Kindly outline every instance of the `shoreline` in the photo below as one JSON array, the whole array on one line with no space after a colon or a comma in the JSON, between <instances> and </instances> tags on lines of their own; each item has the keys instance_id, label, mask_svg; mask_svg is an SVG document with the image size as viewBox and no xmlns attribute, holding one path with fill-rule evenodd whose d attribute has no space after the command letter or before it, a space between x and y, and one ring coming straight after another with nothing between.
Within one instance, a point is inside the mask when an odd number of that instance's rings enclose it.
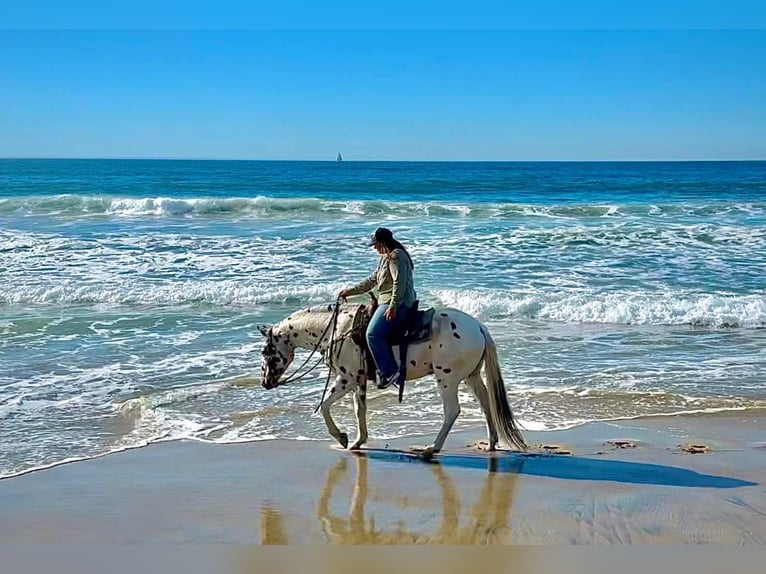
<instances>
[{"instance_id":1,"label":"shoreline","mask_svg":"<svg viewBox=\"0 0 766 574\"><path fill-rule=\"evenodd\" d=\"M373 442L361 456L333 448L330 442L277 440L220 445L193 441L166 441L0 480L0 538L7 543L153 543L486 544L641 544L646 543L763 544L766 534L766 412L666 417L588 424L561 431L526 432L531 453L483 453L475 447L484 437L483 429L451 433L444 451L430 463L399 450L424 441L425 436Z\"/></svg>"},{"instance_id":2,"label":"shoreline","mask_svg":"<svg viewBox=\"0 0 766 574\"><path fill-rule=\"evenodd\" d=\"M632 417L589 421L558 429L521 429L525 436L533 434L540 437L554 436L558 433L570 433L582 427L589 427L593 425L633 426L645 423L651 425L669 419L691 419L724 417L751 417L764 420L763 429L766 436L766 408L736 408L706 409L673 413L640 415ZM242 439L229 442L217 442L195 437L182 437L180 438L160 438L133 445L124 446L97 454L77 456L16 471L0 476L0 482L39 472L50 470L58 467L97 459L165 443L182 442L189 442L223 447L240 444L263 443L274 441L289 443L327 443L334 446L334 442L326 438L297 438L283 439L277 438L255 439ZM386 444L422 438L421 442L429 440L430 435L409 439L402 437L376 440L371 437L371 444ZM460 435L473 436L477 431L461 429L450 432L450 437Z\"/></svg>"}]
</instances>

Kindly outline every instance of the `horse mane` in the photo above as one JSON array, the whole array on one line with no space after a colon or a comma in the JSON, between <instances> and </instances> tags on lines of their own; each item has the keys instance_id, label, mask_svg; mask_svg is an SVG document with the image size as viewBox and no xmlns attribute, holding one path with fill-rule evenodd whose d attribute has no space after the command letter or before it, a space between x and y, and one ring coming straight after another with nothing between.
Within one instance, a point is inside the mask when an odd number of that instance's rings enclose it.
<instances>
[{"instance_id":1,"label":"horse mane","mask_svg":"<svg viewBox=\"0 0 766 574\"><path fill-rule=\"evenodd\" d=\"M310 320L312 316L325 318L324 317L333 313L334 311L335 302L316 305L298 310L283 319L279 322L288 324L291 322ZM361 304L341 303L338 314L339 319L345 315L348 317L354 314Z\"/></svg>"},{"instance_id":2,"label":"horse mane","mask_svg":"<svg viewBox=\"0 0 766 574\"><path fill-rule=\"evenodd\" d=\"M293 316L304 313L332 313L334 310L335 302L320 304L305 308L293 313L291 316ZM345 311L353 310L359 307L360 303L341 303L339 311L341 313Z\"/></svg>"}]
</instances>

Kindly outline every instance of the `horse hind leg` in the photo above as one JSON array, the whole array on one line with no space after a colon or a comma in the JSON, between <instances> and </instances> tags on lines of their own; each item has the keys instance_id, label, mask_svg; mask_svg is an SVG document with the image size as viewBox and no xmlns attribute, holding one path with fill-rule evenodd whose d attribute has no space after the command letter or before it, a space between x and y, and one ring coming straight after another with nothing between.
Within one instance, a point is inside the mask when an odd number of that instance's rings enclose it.
<instances>
[{"instance_id":1,"label":"horse hind leg","mask_svg":"<svg viewBox=\"0 0 766 574\"><path fill-rule=\"evenodd\" d=\"M486 420L488 436L488 451L495 451L499 440L497 430L491 417L490 410L488 392L480 375L481 366L467 377L465 381L467 385L471 390L479 403Z\"/></svg>"},{"instance_id":2,"label":"horse hind leg","mask_svg":"<svg viewBox=\"0 0 766 574\"><path fill-rule=\"evenodd\" d=\"M441 450L451 429L460 413L460 407L457 394L458 386L460 382L459 378L451 377L453 378L437 378L438 390L442 400L443 406L444 418L442 426L433 444L425 447L412 447L412 450L425 458L430 458Z\"/></svg>"}]
</instances>

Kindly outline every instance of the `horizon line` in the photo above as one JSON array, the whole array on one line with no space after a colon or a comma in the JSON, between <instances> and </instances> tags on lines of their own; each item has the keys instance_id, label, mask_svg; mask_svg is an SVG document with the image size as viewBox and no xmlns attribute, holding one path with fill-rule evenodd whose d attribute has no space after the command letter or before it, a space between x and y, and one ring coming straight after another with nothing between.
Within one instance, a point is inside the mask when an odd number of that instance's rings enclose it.
<instances>
[{"instance_id":1,"label":"horizon line","mask_svg":"<svg viewBox=\"0 0 766 574\"><path fill-rule=\"evenodd\" d=\"M311 159L265 158L224 158L202 157L166 157L144 156L86 157L24 156L1 156L0 161L12 160L99 161L181 161L266 162L361 163L694 163L717 162L765 162L766 158L730 158L726 159L714 158L667 159L409 159L405 160L397 159L344 159L340 162L335 159Z\"/></svg>"}]
</instances>

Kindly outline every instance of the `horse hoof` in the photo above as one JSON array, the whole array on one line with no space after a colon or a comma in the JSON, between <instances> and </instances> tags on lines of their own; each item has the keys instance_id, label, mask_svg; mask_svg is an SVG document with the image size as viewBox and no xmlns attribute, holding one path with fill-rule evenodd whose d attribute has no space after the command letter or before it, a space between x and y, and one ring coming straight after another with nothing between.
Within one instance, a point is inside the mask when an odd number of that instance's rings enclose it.
<instances>
[{"instance_id":1,"label":"horse hoof","mask_svg":"<svg viewBox=\"0 0 766 574\"><path fill-rule=\"evenodd\" d=\"M438 451L432 446L411 446L410 451L420 457L426 460L430 460L434 455Z\"/></svg>"},{"instance_id":2,"label":"horse hoof","mask_svg":"<svg viewBox=\"0 0 766 574\"><path fill-rule=\"evenodd\" d=\"M352 444L347 448L350 450L360 450L363 445L364 445L366 441L358 440Z\"/></svg>"},{"instance_id":3,"label":"horse hoof","mask_svg":"<svg viewBox=\"0 0 766 574\"><path fill-rule=\"evenodd\" d=\"M349 441L348 436L346 433L341 433L337 439L342 448L346 449Z\"/></svg>"},{"instance_id":4,"label":"horse hoof","mask_svg":"<svg viewBox=\"0 0 766 574\"><path fill-rule=\"evenodd\" d=\"M437 451L431 447L427 447L420 453L420 457L424 459L425 460L431 460Z\"/></svg>"}]
</instances>

